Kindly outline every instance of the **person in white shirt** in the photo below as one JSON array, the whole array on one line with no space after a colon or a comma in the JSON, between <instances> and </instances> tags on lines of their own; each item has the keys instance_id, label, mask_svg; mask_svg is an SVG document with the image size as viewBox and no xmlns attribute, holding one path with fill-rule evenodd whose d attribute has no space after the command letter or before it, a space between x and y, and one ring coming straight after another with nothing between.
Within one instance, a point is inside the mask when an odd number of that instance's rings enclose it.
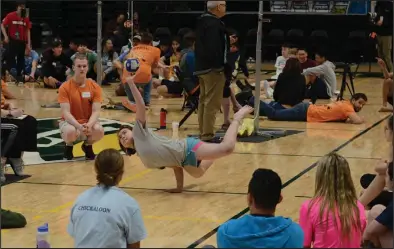
<instances>
[{"instance_id":1,"label":"person in white shirt","mask_svg":"<svg viewBox=\"0 0 394 249\"><path fill-rule=\"evenodd\" d=\"M70 219L68 226L68 232L73 239L75 248L140 248L141 241L145 239L147 235L140 209L137 201L117 186L121 180L124 173L124 160L122 155L116 149L106 149L99 153L95 161L94 169L97 175L96 178L98 182L97 186L90 188L79 195L71 210Z\"/></svg>"}]
</instances>

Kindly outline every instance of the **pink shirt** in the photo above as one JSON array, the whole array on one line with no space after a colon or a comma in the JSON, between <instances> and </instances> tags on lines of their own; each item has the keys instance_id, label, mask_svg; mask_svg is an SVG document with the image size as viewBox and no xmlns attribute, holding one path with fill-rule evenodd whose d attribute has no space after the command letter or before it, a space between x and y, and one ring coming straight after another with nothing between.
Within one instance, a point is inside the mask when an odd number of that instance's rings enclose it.
<instances>
[{"instance_id":1,"label":"pink shirt","mask_svg":"<svg viewBox=\"0 0 394 249\"><path fill-rule=\"evenodd\" d=\"M355 229L352 230L350 240L343 241L342 238L340 221L338 215L336 216L338 228L335 225L332 213L328 217L328 227L325 222L320 222L319 216L320 208L319 204L312 206L310 211L308 214L310 200L303 202L300 211L300 216L299 223L304 232L304 247L323 248L360 248L362 241L362 232L359 232ZM359 209L362 231L366 228L366 219L364 206L360 202L356 202ZM323 219L325 216L323 214Z\"/></svg>"}]
</instances>

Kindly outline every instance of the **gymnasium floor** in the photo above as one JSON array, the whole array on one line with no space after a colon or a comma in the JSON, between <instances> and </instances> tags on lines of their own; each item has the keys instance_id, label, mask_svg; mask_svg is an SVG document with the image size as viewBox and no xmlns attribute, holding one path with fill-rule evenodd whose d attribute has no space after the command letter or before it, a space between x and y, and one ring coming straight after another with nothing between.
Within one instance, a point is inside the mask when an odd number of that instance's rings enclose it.
<instances>
[{"instance_id":1,"label":"gymnasium floor","mask_svg":"<svg viewBox=\"0 0 394 249\"><path fill-rule=\"evenodd\" d=\"M381 88L382 80L377 78L356 78L355 83L356 92L365 92L370 100L361 113L367 120L366 124L358 125L335 123L313 124L290 122L275 122L260 118L260 125L264 128L303 131L297 134L261 143L237 143L235 151L232 155L217 161L202 179L185 178L185 192L181 194L168 194L161 190L174 187L175 182L172 170L152 170L144 168L139 159L135 156L126 159L126 171L120 186L139 202L149 236L142 243L142 247L165 247L169 248L200 247L206 244L216 244L216 236L215 229L230 218L242 216L246 211L246 197L247 185L253 171L259 167L270 168L279 173L284 184L283 195L285 200L278 206L277 215L289 216L298 222L298 210L301 203L313 194L315 163L320 157L332 151L337 151L348 159L356 186L360 190L358 180L363 173L372 171L378 160L387 154L388 147L383 139L384 123L389 114L377 112L381 102ZM17 105L38 119L45 119L39 121L39 135L40 153L26 155L25 173L32 176L18 182L1 187L2 208L23 213L27 219L27 228L11 230L2 230L2 247L35 247L36 226L49 222L51 247L73 247L73 242L66 231L71 206L78 195L96 183L92 162L81 161L57 163L41 159L49 154L50 160L57 160L61 146L54 123L60 115L60 109L43 109L39 105L56 102L56 91L39 88L29 88L9 86L19 99ZM151 109L148 113L148 121L152 128L158 128L160 108L165 107L169 112L166 122L179 121L184 114L180 112L181 99L159 99L153 97ZM134 122L134 115L123 111L103 110L102 117L108 119L107 135L104 140L95 146L96 153L104 147L118 147L114 133L119 122ZM197 132L197 115L192 115L180 130L181 137ZM222 123L222 116L220 113L216 124L218 129ZM104 88L109 95L113 94L112 88ZM171 137L171 129L162 132ZM75 148L77 154L83 156L79 149ZM6 173L13 173L10 168Z\"/></svg>"}]
</instances>

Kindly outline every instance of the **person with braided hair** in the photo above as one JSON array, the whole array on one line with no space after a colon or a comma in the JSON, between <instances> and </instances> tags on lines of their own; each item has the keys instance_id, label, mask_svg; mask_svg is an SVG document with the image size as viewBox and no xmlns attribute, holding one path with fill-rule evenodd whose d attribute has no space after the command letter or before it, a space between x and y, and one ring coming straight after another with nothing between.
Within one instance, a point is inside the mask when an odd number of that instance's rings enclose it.
<instances>
[{"instance_id":1,"label":"person with braided hair","mask_svg":"<svg viewBox=\"0 0 394 249\"><path fill-rule=\"evenodd\" d=\"M79 195L71 210L70 219L68 226L68 232L74 240L75 248L140 248L140 242L147 237L147 233L143 221L139 205L135 199L118 187L124 173L124 160L122 155L116 149L106 149L99 153L95 160L94 168L96 173L97 185L85 191Z\"/></svg>"}]
</instances>

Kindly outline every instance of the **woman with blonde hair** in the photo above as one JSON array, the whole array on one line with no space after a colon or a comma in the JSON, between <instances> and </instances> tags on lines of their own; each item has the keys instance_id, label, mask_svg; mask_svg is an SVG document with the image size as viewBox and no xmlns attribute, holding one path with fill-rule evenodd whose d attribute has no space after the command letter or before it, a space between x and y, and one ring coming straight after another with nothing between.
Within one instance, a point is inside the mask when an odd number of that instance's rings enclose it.
<instances>
[{"instance_id":1,"label":"woman with blonde hair","mask_svg":"<svg viewBox=\"0 0 394 249\"><path fill-rule=\"evenodd\" d=\"M356 191L351 176L349 165L345 158L335 153L331 153L321 159L318 163L315 182L315 193L312 199L304 202L301 207L299 222L304 232L304 247L323 248L360 248L362 241L362 234L366 224L366 219L364 207L357 199Z\"/></svg>"}]
</instances>

